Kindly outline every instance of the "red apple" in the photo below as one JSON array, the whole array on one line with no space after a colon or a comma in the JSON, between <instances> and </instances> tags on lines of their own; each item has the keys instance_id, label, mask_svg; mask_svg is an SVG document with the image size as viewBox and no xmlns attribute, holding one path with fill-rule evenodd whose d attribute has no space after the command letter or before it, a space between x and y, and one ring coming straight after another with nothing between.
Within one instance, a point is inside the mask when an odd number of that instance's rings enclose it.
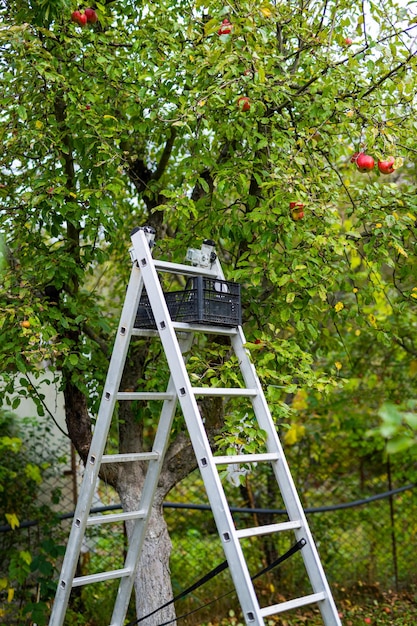
<instances>
[{"instance_id":1,"label":"red apple","mask_svg":"<svg viewBox=\"0 0 417 626\"><path fill-rule=\"evenodd\" d=\"M220 35L229 35L231 32L233 27L229 20L226 17L222 22L222 23L218 31L219 36Z\"/></svg>"},{"instance_id":2,"label":"red apple","mask_svg":"<svg viewBox=\"0 0 417 626\"><path fill-rule=\"evenodd\" d=\"M360 172L366 172L371 170L374 168L375 162L372 156L366 154L362 152L363 153L360 153L356 159L356 164Z\"/></svg>"},{"instance_id":3,"label":"red apple","mask_svg":"<svg viewBox=\"0 0 417 626\"><path fill-rule=\"evenodd\" d=\"M96 12L94 9L90 8L86 8L85 10L85 14L87 18L87 22L93 24L94 24L98 21L98 17Z\"/></svg>"},{"instance_id":4,"label":"red apple","mask_svg":"<svg viewBox=\"0 0 417 626\"><path fill-rule=\"evenodd\" d=\"M378 168L381 173L387 175L393 173L395 170L394 166L395 160L393 156L389 156L387 160L378 160Z\"/></svg>"},{"instance_id":5,"label":"red apple","mask_svg":"<svg viewBox=\"0 0 417 626\"><path fill-rule=\"evenodd\" d=\"M84 12L83 14L79 10L75 11L71 14L71 19L72 21L77 23L81 26L85 26L87 22L87 17Z\"/></svg>"},{"instance_id":6,"label":"red apple","mask_svg":"<svg viewBox=\"0 0 417 626\"><path fill-rule=\"evenodd\" d=\"M350 37L346 37L344 41L345 45L348 46L352 45L353 41Z\"/></svg>"},{"instance_id":7,"label":"red apple","mask_svg":"<svg viewBox=\"0 0 417 626\"><path fill-rule=\"evenodd\" d=\"M81 16L81 15L80 11L76 10L77 11L72 12L71 16L71 20L74 22L79 23L79 19Z\"/></svg>"},{"instance_id":8,"label":"red apple","mask_svg":"<svg viewBox=\"0 0 417 626\"><path fill-rule=\"evenodd\" d=\"M242 96L240 97L239 97L237 102L239 107L241 111L249 111L251 107L250 99L246 96Z\"/></svg>"},{"instance_id":9,"label":"red apple","mask_svg":"<svg viewBox=\"0 0 417 626\"><path fill-rule=\"evenodd\" d=\"M304 218L304 213L303 209L305 205L303 203L294 201L289 203L289 207L290 205L291 216L294 221L296 221L300 220Z\"/></svg>"}]
</instances>

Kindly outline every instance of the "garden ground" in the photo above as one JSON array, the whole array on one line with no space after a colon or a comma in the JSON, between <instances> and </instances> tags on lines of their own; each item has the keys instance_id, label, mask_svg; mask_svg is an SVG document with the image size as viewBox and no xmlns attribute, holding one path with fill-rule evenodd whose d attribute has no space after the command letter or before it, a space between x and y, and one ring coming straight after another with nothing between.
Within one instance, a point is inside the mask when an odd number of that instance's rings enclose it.
<instances>
[{"instance_id":1,"label":"garden ground","mask_svg":"<svg viewBox=\"0 0 417 626\"><path fill-rule=\"evenodd\" d=\"M417 590L404 593L386 592L380 592L376 587L374 595L351 595L338 601L339 612L343 626L363 626L367 624L371 626L415 626L417 622ZM310 611L278 617L267 622L267 626L302 626L308 624L308 626L324 626L320 614L316 611ZM220 622L209 622L204 626L244 626L233 614Z\"/></svg>"}]
</instances>

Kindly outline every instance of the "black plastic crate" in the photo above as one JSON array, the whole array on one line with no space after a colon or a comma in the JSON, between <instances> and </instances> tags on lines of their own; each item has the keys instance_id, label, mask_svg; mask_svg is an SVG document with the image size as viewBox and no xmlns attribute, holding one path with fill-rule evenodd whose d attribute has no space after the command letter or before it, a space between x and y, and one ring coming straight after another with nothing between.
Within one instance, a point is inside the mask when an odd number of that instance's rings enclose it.
<instances>
[{"instance_id":1,"label":"black plastic crate","mask_svg":"<svg viewBox=\"0 0 417 626\"><path fill-rule=\"evenodd\" d=\"M228 326L234 327L241 324L240 284L233 282L199 276L194 276L187 280L186 288L182 291L168 292L164 294L169 312L173 321ZM140 301L134 326L138 328L157 328L148 297L144 292Z\"/></svg>"}]
</instances>

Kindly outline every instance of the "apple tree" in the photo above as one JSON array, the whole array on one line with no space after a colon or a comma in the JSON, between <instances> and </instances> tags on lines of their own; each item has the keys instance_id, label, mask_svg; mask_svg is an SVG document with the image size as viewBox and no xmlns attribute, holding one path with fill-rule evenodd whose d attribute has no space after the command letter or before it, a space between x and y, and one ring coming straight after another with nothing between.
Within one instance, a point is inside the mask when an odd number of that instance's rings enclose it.
<instances>
[{"instance_id":1,"label":"apple tree","mask_svg":"<svg viewBox=\"0 0 417 626\"><path fill-rule=\"evenodd\" d=\"M68 434L82 459L87 456L95 414L126 284L130 229L147 223L157 229L159 253L180 260L186 248L206 237L216 240L229 277L242 283L245 330L278 423L285 422L288 445L308 435L311 424L299 424L290 403L301 389L318 400L368 396L371 419L376 419L380 400L401 403L412 398L409 378L415 376L417 325L415 157L416 7L392 0L381 3L244 0L226 3L215 0L162 0L156 4L119 0L79 6L68 0L44 0L35 6L26 0L2 2L0 36L1 105L0 208L4 263L0 298L4 404L17 394L31 394L25 378L29 372L40 377L46 366L57 374L64 393ZM161 509L164 496L196 465L186 435L177 429L168 452L153 511L152 532L145 545L146 577L139 572L136 586L138 618L150 612L171 597L168 563L170 544ZM122 384L127 389L159 376L149 341L134 343ZM119 410L120 453L144 446L146 414L126 402ZM145 471L139 464L133 471L109 467L104 478L117 489L126 508L137 500ZM335 441L347 420L330 421L322 414L318 430ZM202 405L215 433L222 418L221 404ZM150 624L174 617L170 607L146 621Z\"/></svg>"}]
</instances>

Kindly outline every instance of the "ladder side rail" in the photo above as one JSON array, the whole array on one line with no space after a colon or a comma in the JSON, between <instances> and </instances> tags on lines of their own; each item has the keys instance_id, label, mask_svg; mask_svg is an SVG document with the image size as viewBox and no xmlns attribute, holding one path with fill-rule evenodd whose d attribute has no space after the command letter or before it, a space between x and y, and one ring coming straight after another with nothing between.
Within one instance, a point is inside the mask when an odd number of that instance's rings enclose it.
<instances>
[{"instance_id":1,"label":"ladder side rail","mask_svg":"<svg viewBox=\"0 0 417 626\"><path fill-rule=\"evenodd\" d=\"M285 476L289 479L283 486L281 478L282 471L278 476L276 471L278 467L274 462L273 466L278 482L284 489L287 495L286 508L289 514L290 520L299 519L303 513L303 509L298 497L291 497L292 494L296 494L296 488L291 476L285 457L282 446L269 409L262 386L251 359L248 351L245 347L246 340L242 329L240 326L238 336L231 338L232 346L239 362L241 372L246 385L257 390L256 396L251 399L255 415L260 426L267 434L266 443L267 453L278 452L279 459L278 464L285 468Z\"/></svg>"},{"instance_id":2,"label":"ladder side rail","mask_svg":"<svg viewBox=\"0 0 417 626\"><path fill-rule=\"evenodd\" d=\"M143 281L137 265L133 264L125 300L119 324L104 388L88 456L86 463L82 482L61 571L50 619L49 626L62 626L71 592L72 585L90 510L100 466L100 461L104 450L116 400L116 394L121 380L124 364L129 346L131 334L143 286Z\"/></svg>"},{"instance_id":3,"label":"ladder side rail","mask_svg":"<svg viewBox=\"0 0 417 626\"><path fill-rule=\"evenodd\" d=\"M251 399L255 414L260 427L267 432L266 448L269 453L278 451L279 461L271 463L290 521L301 520L301 527L294 530L297 540L304 538L307 542L301 552L312 587L316 593L324 590L329 602L319 602L319 607L322 613L326 626L342 626L326 576L294 482L277 432L258 376L245 346L246 340L242 329L240 326L238 335L231 337L231 342L240 364L240 368L246 385L258 389L257 396Z\"/></svg>"},{"instance_id":4,"label":"ladder side rail","mask_svg":"<svg viewBox=\"0 0 417 626\"><path fill-rule=\"evenodd\" d=\"M111 621L111 626L122 626L126 616L135 579L136 572L151 515L152 506L170 437L171 430L177 404L177 397L175 393L175 385L171 375L167 388L167 393L172 397L164 401L151 452L158 454L158 459L149 464L142 490L139 507L147 512L146 517L135 521L129 539L129 544L125 564L132 573L124 577L120 581ZM181 351L185 352L189 350L193 341L193 337L190 333L181 344Z\"/></svg>"},{"instance_id":5,"label":"ladder side rail","mask_svg":"<svg viewBox=\"0 0 417 626\"><path fill-rule=\"evenodd\" d=\"M207 493L229 567L239 598L246 622L254 626L265 626L258 601L237 535L231 513L211 451L210 445L182 356L180 352L176 335L165 300L157 273L152 261L143 233L139 230L132 237L138 263L143 275L144 283L167 359L170 365L178 397ZM170 364L175 362L175 368Z\"/></svg>"}]
</instances>

